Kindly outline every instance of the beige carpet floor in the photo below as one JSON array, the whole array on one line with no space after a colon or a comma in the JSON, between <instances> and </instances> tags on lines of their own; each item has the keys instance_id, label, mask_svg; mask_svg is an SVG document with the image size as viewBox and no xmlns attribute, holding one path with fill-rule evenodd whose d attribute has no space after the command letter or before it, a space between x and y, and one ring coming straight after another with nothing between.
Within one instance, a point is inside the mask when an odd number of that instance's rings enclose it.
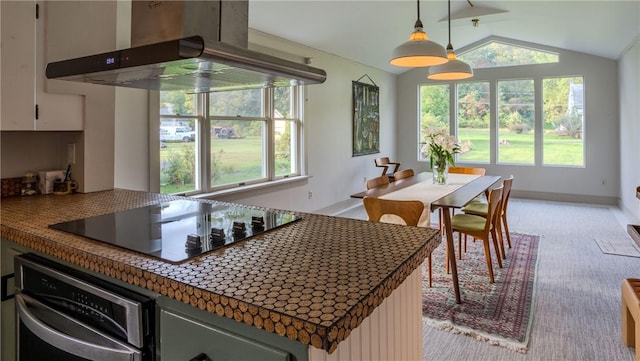
<instances>
[{"instance_id":1,"label":"beige carpet floor","mask_svg":"<svg viewBox=\"0 0 640 361\"><path fill-rule=\"evenodd\" d=\"M424 361L518 361L523 360L558 361L631 361L635 359L635 349L626 347L622 342L620 332L620 284L624 278L640 276L640 258L608 254L603 253L594 239L622 239L627 236L626 227L609 207L603 206L511 199L509 209L510 231L540 235L539 260L534 305L534 316L528 353L520 354L505 348L493 346L470 337L437 330L428 326L424 327ZM361 206L338 215L361 219L367 217Z\"/></svg>"}]
</instances>

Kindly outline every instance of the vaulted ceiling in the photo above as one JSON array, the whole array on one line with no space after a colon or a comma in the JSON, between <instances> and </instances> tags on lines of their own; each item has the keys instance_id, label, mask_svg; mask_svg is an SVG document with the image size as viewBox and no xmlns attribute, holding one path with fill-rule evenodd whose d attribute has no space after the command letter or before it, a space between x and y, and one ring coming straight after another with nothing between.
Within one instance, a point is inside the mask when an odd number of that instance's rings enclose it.
<instances>
[{"instance_id":1,"label":"vaulted ceiling","mask_svg":"<svg viewBox=\"0 0 640 361\"><path fill-rule=\"evenodd\" d=\"M505 1L451 0L451 36L454 49L460 49L491 35L572 50L616 60L640 33L640 0L580 1L535 1L513 0ZM417 17L417 2L406 0L365 0L343 1L313 0L249 0L249 24L250 28L394 73L401 73L408 70L390 65L389 60L392 49L403 42L407 41ZM420 18L430 39L446 47L448 41L447 0L421 0L420 5ZM477 26L472 23L473 18L479 19Z\"/></svg>"}]
</instances>

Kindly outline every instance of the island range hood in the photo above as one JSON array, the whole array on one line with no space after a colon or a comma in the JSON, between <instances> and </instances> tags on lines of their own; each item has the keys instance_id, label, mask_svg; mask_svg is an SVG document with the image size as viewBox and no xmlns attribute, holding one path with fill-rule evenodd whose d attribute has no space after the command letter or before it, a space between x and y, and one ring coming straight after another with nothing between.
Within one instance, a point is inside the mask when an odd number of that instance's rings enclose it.
<instances>
[{"instance_id":1,"label":"island range hood","mask_svg":"<svg viewBox=\"0 0 640 361\"><path fill-rule=\"evenodd\" d=\"M131 48L49 63L46 68L46 78L107 85L154 90L183 90L196 93L203 92L324 83L326 76L326 71L304 64L248 49L248 1L216 0L212 1L131 1Z\"/></svg>"}]
</instances>

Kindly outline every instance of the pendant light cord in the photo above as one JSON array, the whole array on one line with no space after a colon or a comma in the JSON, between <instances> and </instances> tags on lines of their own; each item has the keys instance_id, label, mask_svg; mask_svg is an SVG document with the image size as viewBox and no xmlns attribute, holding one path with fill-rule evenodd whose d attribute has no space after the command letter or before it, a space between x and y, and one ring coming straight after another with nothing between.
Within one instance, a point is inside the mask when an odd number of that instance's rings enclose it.
<instances>
[{"instance_id":1,"label":"pendant light cord","mask_svg":"<svg viewBox=\"0 0 640 361\"><path fill-rule=\"evenodd\" d=\"M448 0L448 39L449 41L447 46L447 50L449 50L453 51L453 47L451 41L451 0Z\"/></svg>"},{"instance_id":2,"label":"pendant light cord","mask_svg":"<svg viewBox=\"0 0 640 361\"><path fill-rule=\"evenodd\" d=\"M423 28L423 25L420 18L420 5L419 0L417 0L417 18L416 22L414 26L414 28Z\"/></svg>"},{"instance_id":3,"label":"pendant light cord","mask_svg":"<svg viewBox=\"0 0 640 361\"><path fill-rule=\"evenodd\" d=\"M449 32L448 36L449 44L451 44L451 0L448 0L448 32Z\"/></svg>"}]
</instances>

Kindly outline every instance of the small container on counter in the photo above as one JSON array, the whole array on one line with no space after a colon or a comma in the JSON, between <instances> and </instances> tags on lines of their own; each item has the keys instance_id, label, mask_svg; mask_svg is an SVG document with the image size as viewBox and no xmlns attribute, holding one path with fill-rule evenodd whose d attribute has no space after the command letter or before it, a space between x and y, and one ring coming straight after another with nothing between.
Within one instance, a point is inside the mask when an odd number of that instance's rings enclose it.
<instances>
[{"instance_id":1,"label":"small container on counter","mask_svg":"<svg viewBox=\"0 0 640 361\"><path fill-rule=\"evenodd\" d=\"M30 172L25 174L25 176L22 181L20 195L25 196L35 195L38 193L37 188L37 177L32 173Z\"/></svg>"}]
</instances>

